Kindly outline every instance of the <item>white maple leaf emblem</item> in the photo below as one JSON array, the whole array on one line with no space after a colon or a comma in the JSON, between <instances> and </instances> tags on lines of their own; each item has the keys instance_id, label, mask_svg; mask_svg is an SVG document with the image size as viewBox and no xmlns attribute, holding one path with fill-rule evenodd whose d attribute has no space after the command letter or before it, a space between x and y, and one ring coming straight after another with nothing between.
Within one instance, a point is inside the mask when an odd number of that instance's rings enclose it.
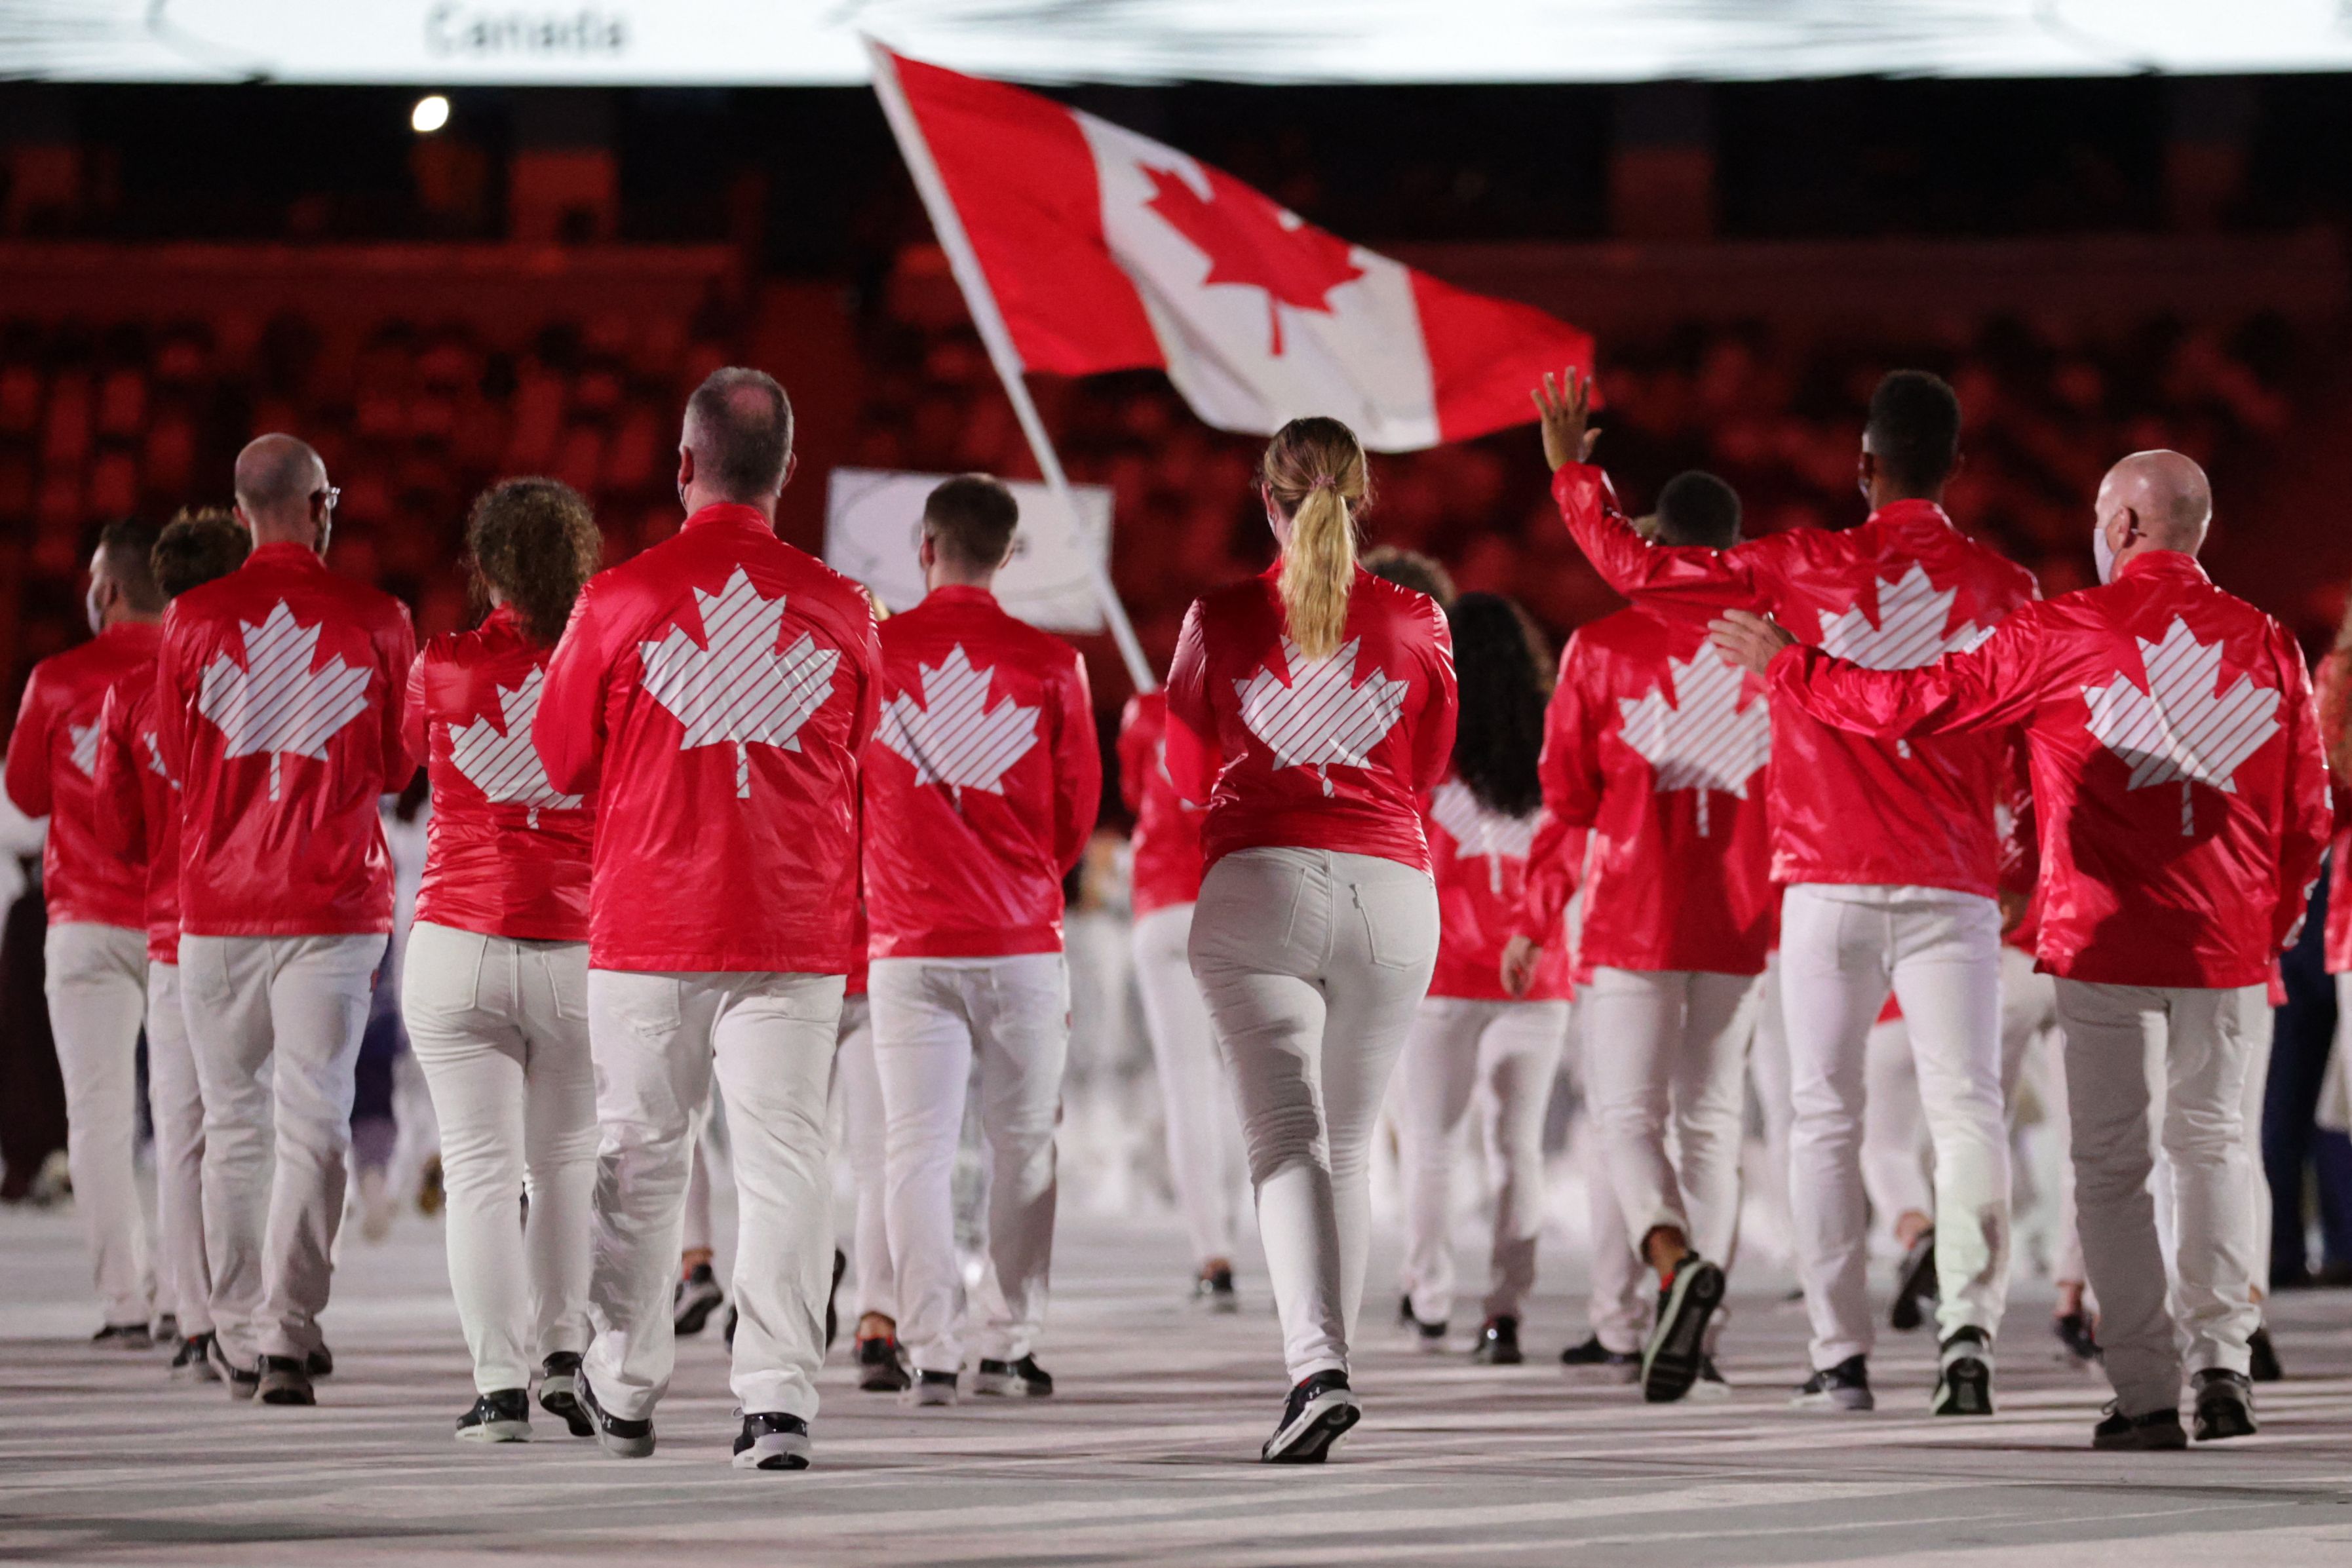
<instances>
[{"instance_id":1,"label":"white maple leaf emblem","mask_svg":"<svg viewBox=\"0 0 2352 1568\"><path fill-rule=\"evenodd\" d=\"M1673 701L1669 703L1664 687L1654 688L1639 700L1619 698L1623 742L1653 765L1655 791L1697 790L1696 821L1700 836L1709 835L1708 791L1722 791L1745 800L1748 781L1769 759L1770 726L1768 704L1758 696L1742 706L1743 672L1709 645L1701 647L1688 661L1667 661Z\"/></svg>"},{"instance_id":2,"label":"white maple leaf emblem","mask_svg":"<svg viewBox=\"0 0 2352 1568\"><path fill-rule=\"evenodd\" d=\"M2132 768L2127 790L2179 780L2182 787L2182 833L2193 832L2192 780L2234 794L2234 769L2281 729L2275 716L2282 695L2276 688L2259 687L2243 673L2225 694L2219 690L2223 643L2200 643L2180 618L2175 617L2159 643L2137 639L2149 686L2144 692L2120 672L2106 685L2083 687L2091 734Z\"/></svg>"},{"instance_id":3,"label":"white maple leaf emblem","mask_svg":"<svg viewBox=\"0 0 2352 1568\"><path fill-rule=\"evenodd\" d=\"M1326 796L1335 793L1327 770L1331 764L1365 767L1370 751L1397 723L1408 686L1375 670L1359 685L1352 682L1360 639L1351 639L1325 659L1306 660L1292 639L1285 636L1280 650L1287 684L1267 665L1246 681L1235 681L1244 725L1275 753L1276 767L1315 767Z\"/></svg>"},{"instance_id":4,"label":"white maple leaf emblem","mask_svg":"<svg viewBox=\"0 0 2352 1568\"><path fill-rule=\"evenodd\" d=\"M961 790L970 789L1002 795L1002 776L1036 744L1039 709L1003 699L992 710L987 706L992 667L975 668L959 643L940 666L918 665L924 700L919 706L906 692L894 696L880 716L876 737L914 766L918 786L937 783L948 785L961 806Z\"/></svg>"},{"instance_id":5,"label":"white maple leaf emblem","mask_svg":"<svg viewBox=\"0 0 2352 1568\"><path fill-rule=\"evenodd\" d=\"M180 782L172 777L161 756L159 741L155 730L142 731L141 737L147 753L147 766L149 770L163 779L171 789L179 789Z\"/></svg>"},{"instance_id":6,"label":"white maple leaf emblem","mask_svg":"<svg viewBox=\"0 0 2352 1568\"><path fill-rule=\"evenodd\" d=\"M95 722L87 726L68 723L70 739L69 757L73 766L87 777L94 776L100 727Z\"/></svg>"},{"instance_id":7,"label":"white maple leaf emblem","mask_svg":"<svg viewBox=\"0 0 2352 1568\"><path fill-rule=\"evenodd\" d=\"M223 732L229 758L265 752L269 758L268 799L279 800L281 757L289 753L324 759L329 739L365 708L369 670L347 665L340 655L312 670L320 628L298 625L286 601L281 599L258 626L240 622L247 663L240 668L221 652L204 671L196 708Z\"/></svg>"},{"instance_id":8,"label":"white maple leaf emblem","mask_svg":"<svg viewBox=\"0 0 2352 1568\"><path fill-rule=\"evenodd\" d=\"M461 727L449 727L452 764L492 802L525 804L530 825L535 829L540 808L577 809L583 797L557 792L545 772L531 737L544 683L544 671L535 666L527 673L519 690L495 686L504 729L482 716Z\"/></svg>"},{"instance_id":9,"label":"white maple leaf emblem","mask_svg":"<svg viewBox=\"0 0 2352 1568\"><path fill-rule=\"evenodd\" d=\"M1907 669L1929 664L1947 653L1970 650L1990 635L1990 629L1966 622L1947 632L1957 590L1936 591L1921 564L1914 561L1899 579L1879 583L1877 624L1873 625L1858 603L1842 613L1819 612L1822 649L1831 654L1873 670Z\"/></svg>"},{"instance_id":10,"label":"white maple leaf emblem","mask_svg":"<svg viewBox=\"0 0 2352 1568\"><path fill-rule=\"evenodd\" d=\"M699 645L677 623L659 642L640 643L645 690L683 725L680 750L727 743L735 749L737 798L750 798L748 745L761 744L798 752L797 730L831 695L839 651L819 648L806 631L786 650L778 651L786 597L762 597L739 565L717 595L694 590L705 637Z\"/></svg>"},{"instance_id":11,"label":"white maple leaf emblem","mask_svg":"<svg viewBox=\"0 0 2352 1568\"><path fill-rule=\"evenodd\" d=\"M1430 815L1454 841L1460 859L1486 858L1492 891L1499 897L1504 891L1504 861L1527 861L1544 813L1540 809L1523 817L1511 817L1486 806L1465 782L1451 778L1433 790Z\"/></svg>"}]
</instances>

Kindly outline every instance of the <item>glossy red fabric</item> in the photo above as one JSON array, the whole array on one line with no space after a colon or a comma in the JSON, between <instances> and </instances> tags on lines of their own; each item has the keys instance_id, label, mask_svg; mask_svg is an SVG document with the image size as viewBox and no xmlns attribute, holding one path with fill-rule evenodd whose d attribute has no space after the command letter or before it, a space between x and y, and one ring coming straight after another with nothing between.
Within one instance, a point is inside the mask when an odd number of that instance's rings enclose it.
<instances>
[{"instance_id":1,"label":"glossy red fabric","mask_svg":"<svg viewBox=\"0 0 2352 1568\"><path fill-rule=\"evenodd\" d=\"M1125 706L1118 742L1122 798L1136 821L1131 839L1132 913L1139 918L1161 909L1196 902L1203 872L1201 839L1202 811L1182 802L1167 770L1165 757L1167 706L1165 690L1132 695Z\"/></svg>"},{"instance_id":2,"label":"glossy red fabric","mask_svg":"<svg viewBox=\"0 0 2352 1568\"><path fill-rule=\"evenodd\" d=\"M2347 710L2352 708L2352 662L2341 648L2324 655L2315 679L2324 752L2330 763L2336 819L2329 868L2328 901L2324 939L2324 959L2328 974L2352 973L2352 776L2340 765L2352 764L2352 755L2347 751Z\"/></svg>"},{"instance_id":3,"label":"glossy red fabric","mask_svg":"<svg viewBox=\"0 0 2352 1568\"><path fill-rule=\"evenodd\" d=\"M152 672L160 640L160 631L151 623L119 622L88 641L36 664L23 695L7 750L5 784L11 801L28 817L50 819L43 852L43 883L49 924L79 922L137 928L144 923L145 873L143 863L126 860L99 841L94 824L95 763L100 711L110 688L127 675Z\"/></svg>"},{"instance_id":4,"label":"glossy red fabric","mask_svg":"<svg viewBox=\"0 0 2352 1568\"><path fill-rule=\"evenodd\" d=\"M156 684L152 669L132 669L110 687L101 706L94 780L94 829L101 844L127 862L141 868L144 878L143 913L149 937L149 960L176 965L180 926L178 904L178 784L163 771L154 720Z\"/></svg>"},{"instance_id":5,"label":"glossy red fabric","mask_svg":"<svg viewBox=\"0 0 2352 1568\"><path fill-rule=\"evenodd\" d=\"M1441 915L1440 949L1429 990L1430 996L1480 1000L1555 1000L1573 998L1570 957L1564 941L1547 945L1525 997L1513 999L1500 986L1502 953L1517 926L1528 890L1531 851L1549 815L1542 808L1523 817L1511 817L1484 803L1465 781L1450 773L1428 796L1425 821Z\"/></svg>"}]
</instances>

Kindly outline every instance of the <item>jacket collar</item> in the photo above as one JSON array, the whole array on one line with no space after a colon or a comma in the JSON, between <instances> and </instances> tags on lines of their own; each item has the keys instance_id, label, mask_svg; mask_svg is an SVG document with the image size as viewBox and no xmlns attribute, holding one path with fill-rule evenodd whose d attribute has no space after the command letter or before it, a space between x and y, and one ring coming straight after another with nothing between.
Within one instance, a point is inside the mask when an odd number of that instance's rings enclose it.
<instances>
[{"instance_id":1,"label":"jacket collar","mask_svg":"<svg viewBox=\"0 0 2352 1568\"><path fill-rule=\"evenodd\" d=\"M277 541L255 546L245 562L245 569L264 565L289 566L321 571L325 570L324 563L310 547L294 541Z\"/></svg>"},{"instance_id":2,"label":"jacket collar","mask_svg":"<svg viewBox=\"0 0 2352 1568\"><path fill-rule=\"evenodd\" d=\"M965 584L944 584L928 591L923 601L928 604L984 604L992 608L1000 605L992 589Z\"/></svg>"},{"instance_id":3,"label":"jacket collar","mask_svg":"<svg viewBox=\"0 0 2352 1568\"><path fill-rule=\"evenodd\" d=\"M1873 513L1870 521L1883 524L1892 529L1906 532L1931 528L1955 528L1949 517L1938 504L1923 499L1906 498L1889 503Z\"/></svg>"},{"instance_id":4,"label":"jacket collar","mask_svg":"<svg viewBox=\"0 0 2352 1568\"><path fill-rule=\"evenodd\" d=\"M730 523L740 526L748 525L772 535L773 528L767 516L754 507L739 503L719 502L708 505L685 518L681 531L714 523Z\"/></svg>"},{"instance_id":5,"label":"jacket collar","mask_svg":"<svg viewBox=\"0 0 2352 1568\"><path fill-rule=\"evenodd\" d=\"M2195 558L2184 552L2166 549L2151 549L2135 556L2117 570L2115 582L2145 575L2202 581L2210 580Z\"/></svg>"},{"instance_id":6,"label":"jacket collar","mask_svg":"<svg viewBox=\"0 0 2352 1568\"><path fill-rule=\"evenodd\" d=\"M113 623L96 634L95 641L121 643L133 646L160 644L162 633L161 624L151 622L121 621Z\"/></svg>"}]
</instances>

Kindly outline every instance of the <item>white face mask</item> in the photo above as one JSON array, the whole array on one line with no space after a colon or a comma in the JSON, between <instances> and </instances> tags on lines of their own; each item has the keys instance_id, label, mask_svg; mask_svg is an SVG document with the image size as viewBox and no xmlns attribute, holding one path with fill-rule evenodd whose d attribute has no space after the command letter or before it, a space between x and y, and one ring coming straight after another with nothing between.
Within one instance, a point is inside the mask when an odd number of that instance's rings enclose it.
<instances>
[{"instance_id":1,"label":"white face mask","mask_svg":"<svg viewBox=\"0 0 2352 1568\"><path fill-rule=\"evenodd\" d=\"M2104 584L2113 581L2116 567L2116 554L2109 543L2103 525L2094 528L2094 550L2099 581Z\"/></svg>"}]
</instances>

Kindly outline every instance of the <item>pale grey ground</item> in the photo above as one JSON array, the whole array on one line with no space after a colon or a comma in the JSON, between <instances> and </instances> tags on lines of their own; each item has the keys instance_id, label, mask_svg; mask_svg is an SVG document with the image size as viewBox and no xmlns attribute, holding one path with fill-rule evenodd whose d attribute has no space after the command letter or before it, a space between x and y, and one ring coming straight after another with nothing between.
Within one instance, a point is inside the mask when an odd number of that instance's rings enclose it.
<instances>
[{"instance_id":1,"label":"pale grey ground","mask_svg":"<svg viewBox=\"0 0 2352 1568\"><path fill-rule=\"evenodd\" d=\"M1915 1336L1883 1345L1876 1370L1884 1407L1871 1417L1801 1416L1782 1403L1802 1361L1802 1321L1774 1278L1746 1281L1725 1363L1740 1393L1730 1405L1644 1408L1628 1389L1571 1384L1551 1358L1582 1327L1573 1264L1554 1259L1530 1325L1530 1365L1492 1370L1415 1353L1388 1325L1394 1240L1378 1249L1357 1379L1368 1419L1328 1468L1283 1470L1252 1463L1282 1391L1276 1333L1257 1268L1244 1271L1250 1310L1237 1318L1199 1317L1179 1300L1182 1246L1166 1220L1066 1219L1045 1360L1063 1386L1047 1404L978 1404L919 1415L853 1388L839 1351L826 1372L817 1469L800 1475L738 1474L726 1464L731 1405L716 1333L686 1344L652 1460L608 1460L542 1418L539 1442L488 1450L455 1444L449 1426L470 1395L434 1226L410 1218L383 1247L350 1247L327 1327L341 1366L312 1411L232 1404L216 1386L166 1384L160 1358L92 1352L78 1232L65 1215L6 1214L0 1232L0 1562L162 1564L719 1563L1189 1564L1979 1563L2287 1565L2352 1563L2352 1293L2301 1294L2280 1302L2276 1326L2294 1381L2263 1392L2258 1438L2181 1455L2109 1458L2084 1446L2105 1391L2047 1354L2045 1292L2022 1288L2001 1346L2002 1415L1989 1422L1934 1422L1924 1416L1928 1345Z\"/></svg>"}]
</instances>

